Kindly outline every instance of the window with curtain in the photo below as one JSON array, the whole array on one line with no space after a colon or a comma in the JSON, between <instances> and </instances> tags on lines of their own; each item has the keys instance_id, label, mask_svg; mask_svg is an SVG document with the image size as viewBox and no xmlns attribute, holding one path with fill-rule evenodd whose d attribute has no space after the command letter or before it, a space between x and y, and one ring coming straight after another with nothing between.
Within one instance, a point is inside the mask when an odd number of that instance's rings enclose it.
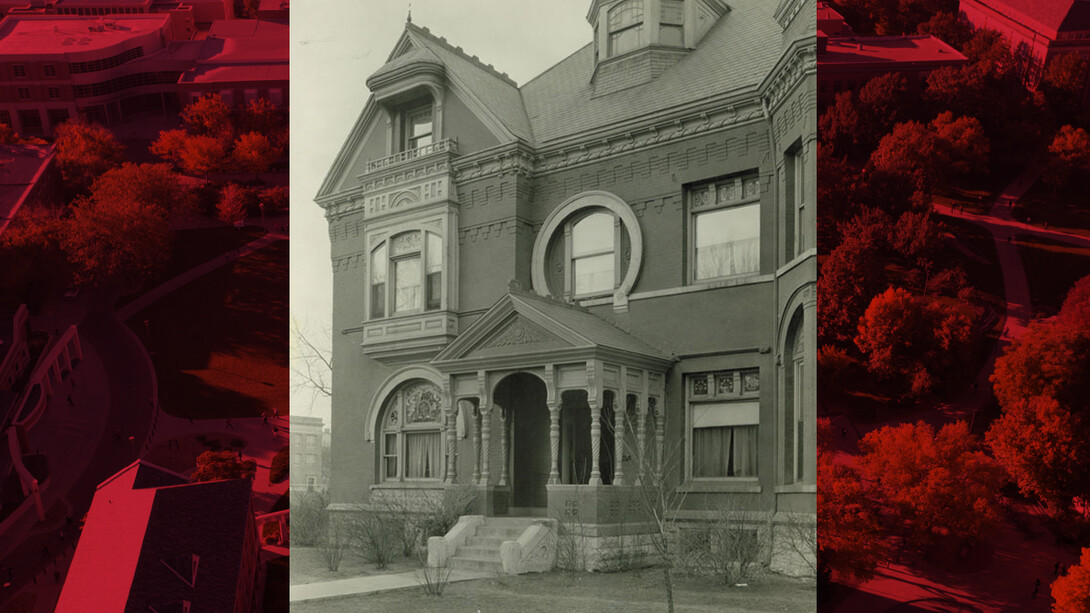
<instances>
[{"instance_id":1,"label":"window with curtain","mask_svg":"<svg viewBox=\"0 0 1090 613\"><path fill-rule=\"evenodd\" d=\"M428 381L414 381L401 387L388 399L382 422L381 451L381 476L384 481L396 481L420 479L441 479L443 466L442 439L440 430L441 408L440 389Z\"/></svg>"},{"instance_id":2,"label":"window with curtain","mask_svg":"<svg viewBox=\"0 0 1090 613\"><path fill-rule=\"evenodd\" d=\"M627 0L610 9L608 13L609 43L609 56L615 56L640 48L644 43L644 11L643 0Z\"/></svg>"},{"instance_id":3,"label":"window with curtain","mask_svg":"<svg viewBox=\"0 0 1090 613\"><path fill-rule=\"evenodd\" d=\"M749 177L702 184L689 188L689 206L692 218L691 231L691 242L692 281L702 281L758 273L760 269L760 187L756 175Z\"/></svg>"},{"instance_id":4,"label":"window with curtain","mask_svg":"<svg viewBox=\"0 0 1090 613\"><path fill-rule=\"evenodd\" d=\"M431 103L411 109L404 113L402 131L404 136L402 140L403 151L408 151L429 145L433 142L433 117Z\"/></svg>"},{"instance_id":5,"label":"window with curtain","mask_svg":"<svg viewBox=\"0 0 1090 613\"><path fill-rule=\"evenodd\" d=\"M691 478L698 479L753 478L758 476L759 442L759 382L757 370L750 370L691 375L688 379L688 390L691 431Z\"/></svg>"},{"instance_id":6,"label":"window with curtain","mask_svg":"<svg viewBox=\"0 0 1090 613\"><path fill-rule=\"evenodd\" d=\"M437 234L420 230L412 230L395 235L372 250L370 276L370 319L376 319L391 315L402 315L442 309L442 273L444 266L443 239ZM392 285L392 291L387 290L388 285Z\"/></svg>"}]
</instances>

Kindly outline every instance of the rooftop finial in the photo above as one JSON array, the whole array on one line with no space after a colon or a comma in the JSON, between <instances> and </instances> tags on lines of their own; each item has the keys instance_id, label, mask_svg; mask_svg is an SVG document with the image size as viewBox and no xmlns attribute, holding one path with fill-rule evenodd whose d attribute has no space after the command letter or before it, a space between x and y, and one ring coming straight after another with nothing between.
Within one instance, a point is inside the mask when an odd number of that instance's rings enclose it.
<instances>
[{"instance_id":1,"label":"rooftop finial","mask_svg":"<svg viewBox=\"0 0 1090 613\"><path fill-rule=\"evenodd\" d=\"M412 23L411 10L411 3L409 3L408 6L407 23Z\"/></svg>"}]
</instances>

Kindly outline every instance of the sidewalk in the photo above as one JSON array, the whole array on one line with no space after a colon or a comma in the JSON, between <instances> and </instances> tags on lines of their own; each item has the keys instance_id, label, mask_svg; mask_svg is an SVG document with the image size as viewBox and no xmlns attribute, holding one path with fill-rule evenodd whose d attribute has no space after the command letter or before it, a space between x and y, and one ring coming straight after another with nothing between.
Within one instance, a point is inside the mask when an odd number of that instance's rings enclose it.
<instances>
[{"instance_id":1,"label":"sidewalk","mask_svg":"<svg viewBox=\"0 0 1090 613\"><path fill-rule=\"evenodd\" d=\"M394 590L408 588L419 588L421 584L418 576L419 570L402 573L361 577L325 582L296 585L290 586L290 603ZM495 577L494 573L474 571L453 570L448 581L449 583Z\"/></svg>"}]
</instances>

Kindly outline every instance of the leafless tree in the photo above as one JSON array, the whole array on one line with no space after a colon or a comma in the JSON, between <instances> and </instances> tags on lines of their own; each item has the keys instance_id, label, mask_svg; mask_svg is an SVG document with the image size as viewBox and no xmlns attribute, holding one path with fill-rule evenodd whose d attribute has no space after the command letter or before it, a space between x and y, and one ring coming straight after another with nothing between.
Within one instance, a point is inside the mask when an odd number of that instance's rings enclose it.
<instances>
[{"instance_id":1,"label":"leafless tree","mask_svg":"<svg viewBox=\"0 0 1090 613\"><path fill-rule=\"evenodd\" d=\"M291 357L292 393L306 391L311 394L311 403L319 397L332 397L331 377L333 364L332 352L323 341L329 339L330 333L326 330L318 337L322 340L315 340L315 335L309 333L305 325L301 326L297 320L292 318L292 353Z\"/></svg>"}]
</instances>

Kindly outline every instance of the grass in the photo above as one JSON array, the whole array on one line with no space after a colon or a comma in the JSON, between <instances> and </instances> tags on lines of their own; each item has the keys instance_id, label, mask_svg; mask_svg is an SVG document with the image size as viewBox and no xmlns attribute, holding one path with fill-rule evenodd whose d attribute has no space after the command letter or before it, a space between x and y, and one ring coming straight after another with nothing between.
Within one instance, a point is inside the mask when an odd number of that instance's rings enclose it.
<instances>
[{"instance_id":1,"label":"grass","mask_svg":"<svg viewBox=\"0 0 1090 613\"><path fill-rule=\"evenodd\" d=\"M291 584L296 585L339 580L351 578L401 573L415 570L420 567L420 562L415 558L399 558L392 561L386 569L378 570L370 563L365 561L359 553L350 549L346 550L338 571L329 571L318 547L304 547L296 545L291 547Z\"/></svg>"},{"instance_id":2,"label":"grass","mask_svg":"<svg viewBox=\"0 0 1090 613\"><path fill-rule=\"evenodd\" d=\"M1056 230L1090 237L1090 207L1086 207L1086 195L1083 186L1090 184L1090 172L1084 171L1070 182L1071 188L1064 191L1054 192L1053 188L1041 181L1036 182L1018 203L1013 212L1014 217L1019 221L1042 228L1047 221L1049 230Z\"/></svg>"},{"instance_id":3,"label":"grass","mask_svg":"<svg viewBox=\"0 0 1090 613\"><path fill-rule=\"evenodd\" d=\"M1019 254L1024 265L1032 299L1032 308L1035 315L1051 316L1059 310L1064 298L1076 281L1090 274L1090 248L1076 246L1058 241L1031 236L1023 235L1016 237Z\"/></svg>"},{"instance_id":4,"label":"grass","mask_svg":"<svg viewBox=\"0 0 1090 613\"><path fill-rule=\"evenodd\" d=\"M535 613L621 611L636 613L665 611L665 593L661 571L653 569L608 574L555 572L491 578L449 584L442 597L426 596L421 589L413 588L327 600L293 603L292 613L412 610L416 613L466 613L512 611ZM726 587L710 577L675 577L674 596L678 611L717 613L725 611L778 612L813 611L816 605L814 583L810 581L793 579L766 573L743 588Z\"/></svg>"},{"instance_id":5,"label":"grass","mask_svg":"<svg viewBox=\"0 0 1090 613\"><path fill-rule=\"evenodd\" d=\"M149 347L158 375L160 404L167 413L180 417L206 418L255 417L275 408L285 415L288 408L288 339L287 310L288 244L281 240L212 272L182 287L130 319L128 324Z\"/></svg>"},{"instance_id":6,"label":"grass","mask_svg":"<svg viewBox=\"0 0 1090 613\"><path fill-rule=\"evenodd\" d=\"M212 259L239 248L265 234L264 229L257 226L248 226L238 229L226 225L219 227L200 228L174 231L170 259L163 270L154 277L146 282L140 292L124 295L118 299L118 307L130 302L141 294L191 269Z\"/></svg>"}]
</instances>

